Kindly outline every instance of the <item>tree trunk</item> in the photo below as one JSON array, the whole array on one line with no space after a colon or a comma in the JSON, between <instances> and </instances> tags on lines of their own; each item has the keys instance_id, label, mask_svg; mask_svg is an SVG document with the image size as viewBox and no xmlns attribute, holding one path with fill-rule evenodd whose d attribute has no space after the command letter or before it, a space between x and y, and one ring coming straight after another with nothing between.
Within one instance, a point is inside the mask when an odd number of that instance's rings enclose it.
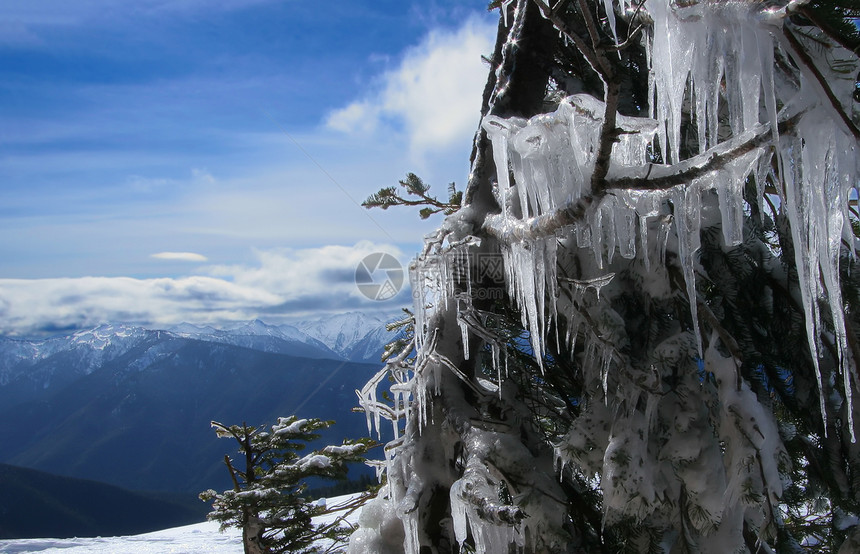
<instances>
[{"instance_id":1,"label":"tree trunk","mask_svg":"<svg viewBox=\"0 0 860 554\"><path fill-rule=\"evenodd\" d=\"M243 546L245 554L269 554L269 550L262 545L262 536L265 529L264 524L260 518L254 515L247 515L245 524L242 529Z\"/></svg>"}]
</instances>

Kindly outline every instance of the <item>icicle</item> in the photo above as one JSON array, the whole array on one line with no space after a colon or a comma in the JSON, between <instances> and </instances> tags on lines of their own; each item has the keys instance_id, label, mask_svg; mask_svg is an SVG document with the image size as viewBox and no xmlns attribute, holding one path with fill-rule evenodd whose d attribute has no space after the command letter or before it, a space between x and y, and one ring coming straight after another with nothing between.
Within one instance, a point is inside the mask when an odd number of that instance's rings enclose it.
<instances>
[{"instance_id":1,"label":"icicle","mask_svg":"<svg viewBox=\"0 0 860 554\"><path fill-rule=\"evenodd\" d=\"M512 122L493 116L489 116L484 119L482 125L491 141L493 153L494 161L496 167L501 206L504 220L507 222L508 218L508 197L511 187L509 179L510 164L508 150L509 148L508 143L512 130Z\"/></svg>"},{"instance_id":2,"label":"icicle","mask_svg":"<svg viewBox=\"0 0 860 554\"><path fill-rule=\"evenodd\" d=\"M465 360L469 360L469 337L468 326L461 319L458 323L461 330L461 338L463 345L463 354Z\"/></svg>"},{"instance_id":3,"label":"icicle","mask_svg":"<svg viewBox=\"0 0 860 554\"><path fill-rule=\"evenodd\" d=\"M742 126L742 131L751 130L759 121L759 103L761 87L761 60L759 48L764 47L772 51L773 47L768 40L768 44L762 44L757 35L757 29L749 25L744 25L736 28L739 35L737 42L742 47L738 50L740 69L739 73L741 80L740 85L736 91L741 96Z\"/></svg>"},{"instance_id":4,"label":"icicle","mask_svg":"<svg viewBox=\"0 0 860 554\"><path fill-rule=\"evenodd\" d=\"M699 328L697 298L695 277L696 253L700 246L700 225L701 193L697 180L688 186L679 190L675 197L676 213L676 223L679 246L679 256L686 284L692 319L693 330L700 358L702 354L702 342Z\"/></svg>"},{"instance_id":5,"label":"icicle","mask_svg":"<svg viewBox=\"0 0 860 554\"><path fill-rule=\"evenodd\" d=\"M782 166L793 170L783 175L785 194L785 207L789 220L796 254L795 258L805 317L807 337L819 392L819 407L821 412L825 437L827 434L827 415L823 383L818 354L818 325L819 317L817 297L818 268L817 241L815 235L817 228L809 226L807 202L803 194L800 170L800 164L791 163L791 159L785 159ZM802 142L799 138L792 141L791 147L797 152L802 149ZM782 156L790 156L788 152L782 151Z\"/></svg>"},{"instance_id":6,"label":"icicle","mask_svg":"<svg viewBox=\"0 0 860 554\"><path fill-rule=\"evenodd\" d=\"M576 224L575 229L577 247L582 248L592 248L592 231L590 225L586 224Z\"/></svg>"},{"instance_id":7,"label":"icicle","mask_svg":"<svg viewBox=\"0 0 860 554\"><path fill-rule=\"evenodd\" d=\"M658 216L663 197L662 193L646 192L640 192L631 193L629 203L634 209L639 218L640 250L646 272L650 270L650 250L648 244L648 219Z\"/></svg>"},{"instance_id":8,"label":"icicle","mask_svg":"<svg viewBox=\"0 0 860 554\"><path fill-rule=\"evenodd\" d=\"M756 149L734 160L722 171L715 175L716 187L721 215L722 230L725 246L732 247L739 245L743 240L743 219L744 215L743 206L743 189L747 177L753 169L762 153L763 149Z\"/></svg>"},{"instance_id":9,"label":"icicle","mask_svg":"<svg viewBox=\"0 0 860 554\"><path fill-rule=\"evenodd\" d=\"M656 119L660 122L658 137L665 158L672 163L679 161L681 114L695 40L685 34L685 29L671 12L668 0L648 0L645 7L654 19L654 40L651 56L661 62L650 69L654 79L654 88L656 96Z\"/></svg>"},{"instance_id":10,"label":"icicle","mask_svg":"<svg viewBox=\"0 0 860 554\"><path fill-rule=\"evenodd\" d=\"M625 194L620 200L615 219L615 232L617 238L619 253L623 258L632 259L636 257L636 211L635 213L636 200Z\"/></svg>"},{"instance_id":11,"label":"icicle","mask_svg":"<svg viewBox=\"0 0 860 554\"><path fill-rule=\"evenodd\" d=\"M501 168L509 161L516 180L520 214L523 218L549 213L561 204L580 198L586 183L584 164L589 163L589 155L581 146L583 141L594 141L594 137L588 134L596 129L593 121L584 129L573 123L573 119L586 120L576 116L576 111L585 109L580 106L574 106L575 96L563 101L554 113L537 115L526 122L514 119L504 120L490 116L483 124L492 138L495 164ZM499 175L499 191L507 191L508 177ZM501 147L506 141L509 146L508 152L503 152ZM503 217L507 217L507 211L503 211Z\"/></svg>"},{"instance_id":12,"label":"icicle","mask_svg":"<svg viewBox=\"0 0 860 554\"><path fill-rule=\"evenodd\" d=\"M460 493L459 489L460 481L450 488L450 497L451 513L455 538L460 547L460 551L463 552L463 545L468 537L468 522L465 502L460 499Z\"/></svg>"},{"instance_id":13,"label":"icicle","mask_svg":"<svg viewBox=\"0 0 860 554\"><path fill-rule=\"evenodd\" d=\"M550 148L548 135L545 124L540 121L530 121L528 125L513 137L513 145L520 157L521 162L515 170L515 175L521 195L525 195L523 206L523 217L528 217L546 213L552 209L551 202L549 177L545 165ZM525 209L526 201L529 206L529 210Z\"/></svg>"},{"instance_id":14,"label":"icicle","mask_svg":"<svg viewBox=\"0 0 860 554\"><path fill-rule=\"evenodd\" d=\"M757 202L760 214L760 220L763 224L765 215L765 199L767 178L770 173L771 169L772 153L767 149L758 160L754 175L756 183Z\"/></svg>"},{"instance_id":15,"label":"icicle","mask_svg":"<svg viewBox=\"0 0 860 554\"><path fill-rule=\"evenodd\" d=\"M501 373L500 352L500 348L497 342L491 343L492 366L496 373L498 391L500 400L502 396L502 377ZM507 356L506 359L507 362Z\"/></svg>"},{"instance_id":16,"label":"icicle","mask_svg":"<svg viewBox=\"0 0 860 554\"><path fill-rule=\"evenodd\" d=\"M512 0L502 0L500 8L502 13L504 26L508 28L508 9L509 5L514 1Z\"/></svg>"},{"instance_id":17,"label":"icicle","mask_svg":"<svg viewBox=\"0 0 860 554\"><path fill-rule=\"evenodd\" d=\"M598 208L594 210L589 224L592 230L592 247L596 264L597 264L598 269L603 269L603 250L604 252L603 239L604 235L602 222L603 214L603 210L598 207Z\"/></svg>"},{"instance_id":18,"label":"icicle","mask_svg":"<svg viewBox=\"0 0 860 554\"><path fill-rule=\"evenodd\" d=\"M607 263L611 264L614 257L618 238L616 230L616 221L615 217L617 209L617 203L614 196L609 196L602 204L600 209L604 214L604 221L601 222L602 226L602 232L605 233Z\"/></svg>"},{"instance_id":19,"label":"icicle","mask_svg":"<svg viewBox=\"0 0 860 554\"><path fill-rule=\"evenodd\" d=\"M844 219L844 210L854 181L849 172L856 162L853 156L855 141L839 131L835 135L831 135L824 158L819 160L823 165L823 186L821 194L824 204L823 223L826 229L823 238L826 242L820 252L822 257L819 261L823 278L824 292L827 297L834 329L839 369L843 378L843 385L848 416L849 430L852 442L855 442L851 374L849 361L849 349L845 324L839 274L839 263L845 224L848 220Z\"/></svg>"},{"instance_id":20,"label":"icicle","mask_svg":"<svg viewBox=\"0 0 860 554\"><path fill-rule=\"evenodd\" d=\"M774 80L774 68L775 64L773 44L769 45L766 43L759 46L759 53L761 57L760 64L762 71L762 81L763 93L768 121L771 127L774 151L780 152L780 140L776 92L776 88ZM758 177L762 175L761 184L762 189L764 188L765 178L766 174L763 174L764 167L760 163L759 170L756 176L758 184ZM776 160L779 165L780 163L779 172L781 175L785 171L781 166L781 157L777 156ZM769 151L765 157L768 167L773 156ZM784 199L784 195L780 191L780 197ZM763 208L760 201L759 206ZM762 208L762 214L765 212Z\"/></svg>"},{"instance_id":21,"label":"icicle","mask_svg":"<svg viewBox=\"0 0 860 554\"><path fill-rule=\"evenodd\" d=\"M660 219L660 229L658 237L658 252L660 265L665 266L666 264L666 255L669 232L672 224L672 218L670 215Z\"/></svg>"},{"instance_id":22,"label":"icicle","mask_svg":"<svg viewBox=\"0 0 860 554\"><path fill-rule=\"evenodd\" d=\"M618 38L616 30L616 22L614 10L613 5L613 0L603 0L604 7L610 28L612 32L615 43L618 44Z\"/></svg>"},{"instance_id":23,"label":"icicle","mask_svg":"<svg viewBox=\"0 0 860 554\"><path fill-rule=\"evenodd\" d=\"M608 379L612 356L612 347L605 347L602 355L601 374L605 405L608 405L609 396L608 393Z\"/></svg>"},{"instance_id":24,"label":"icicle","mask_svg":"<svg viewBox=\"0 0 860 554\"><path fill-rule=\"evenodd\" d=\"M660 122L658 139L665 158L673 163L679 161L681 113L688 82L691 90L700 152L717 145L720 86L725 75L725 90L732 131L736 135L753 128L759 122L759 103L762 87L765 92L765 104L771 109L773 64L766 64L773 51L773 40L767 29L761 28L753 11L759 5L747 2L724 2L717 7L712 4L688 7L683 17L671 7L669 0L646 0L646 8L654 19L651 59L661 60L660 64L650 64L649 97L654 100L651 114Z\"/></svg>"}]
</instances>

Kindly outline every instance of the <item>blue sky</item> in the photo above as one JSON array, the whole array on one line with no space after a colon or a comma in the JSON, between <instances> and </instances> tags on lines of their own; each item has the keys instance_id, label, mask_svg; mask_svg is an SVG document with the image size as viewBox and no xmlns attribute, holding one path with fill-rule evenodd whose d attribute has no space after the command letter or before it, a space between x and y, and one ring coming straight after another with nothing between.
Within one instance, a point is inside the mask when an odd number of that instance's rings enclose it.
<instances>
[{"instance_id":1,"label":"blue sky","mask_svg":"<svg viewBox=\"0 0 860 554\"><path fill-rule=\"evenodd\" d=\"M405 263L439 221L421 222L413 210L366 211L356 203L413 170L443 194L449 181L466 182L471 137L478 124L481 92L488 70L479 57L490 53L498 14L485 12L486 1L362 1L314 3L295 0L75 0L8 0L0 4L0 314L0 333L26 335L120 320L160 327L181 321L216 324L257 317L274 322L329 311L383 308L361 297L353 283L354 268L366 253L387 250Z\"/></svg>"}]
</instances>

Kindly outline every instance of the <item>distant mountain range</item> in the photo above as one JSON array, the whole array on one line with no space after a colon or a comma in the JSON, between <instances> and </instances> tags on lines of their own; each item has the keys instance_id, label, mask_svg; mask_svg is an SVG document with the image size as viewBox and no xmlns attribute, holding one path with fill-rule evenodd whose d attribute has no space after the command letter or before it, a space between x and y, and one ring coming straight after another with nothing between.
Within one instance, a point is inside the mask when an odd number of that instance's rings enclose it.
<instances>
[{"instance_id":1,"label":"distant mountain range","mask_svg":"<svg viewBox=\"0 0 860 554\"><path fill-rule=\"evenodd\" d=\"M355 392L380 368L379 356L385 344L395 337L384 329L384 322L353 313L292 325L273 326L257 321L222 330L185 324L166 330L152 330L117 324L38 341L0 338L0 462L67 476L90 479L134 490L185 492L227 488L230 483L222 462L225 454L235 455L234 445L215 437L208 422L262 424L290 414L338 421L323 437L323 441L339 442L344 436L366 436L365 415L351 411L357 403Z\"/></svg>"}]
</instances>

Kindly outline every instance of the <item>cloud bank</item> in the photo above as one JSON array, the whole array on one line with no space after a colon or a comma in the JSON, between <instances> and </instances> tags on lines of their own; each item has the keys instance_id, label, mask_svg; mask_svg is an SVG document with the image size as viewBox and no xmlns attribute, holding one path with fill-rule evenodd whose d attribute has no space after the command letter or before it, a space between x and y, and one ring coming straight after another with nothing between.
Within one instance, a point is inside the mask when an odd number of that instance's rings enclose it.
<instances>
[{"instance_id":1,"label":"cloud bank","mask_svg":"<svg viewBox=\"0 0 860 554\"><path fill-rule=\"evenodd\" d=\"M170 326L182 322L216 325L259 318L275 323L326 311L347 311L351 310L392 311L410 302L408 286L396 297L386 302L377 302L364 297L357 288L354 279L356 268L364 257L376 252L386 252L403 261L403 254L395 247L367 242L361 242L353 246L329 246L305 249L287 249L257 252L256 264L211 266L197 275L144 279L125 277L92 277L37 279L0 279L0 333L12 336L37 336L52 331L89 328L108 322L124 322L157 328Z\"/></svg>"}]
</instances>

